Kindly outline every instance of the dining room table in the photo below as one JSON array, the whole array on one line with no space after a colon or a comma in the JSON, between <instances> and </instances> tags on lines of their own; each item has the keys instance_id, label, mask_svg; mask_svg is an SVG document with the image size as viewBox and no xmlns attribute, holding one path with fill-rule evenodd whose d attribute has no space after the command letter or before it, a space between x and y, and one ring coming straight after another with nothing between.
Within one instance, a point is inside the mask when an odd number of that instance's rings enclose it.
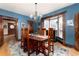
<instances>
[{"instance_id":1,"label":"dining room table","mask_svg":"<svg viewBox=\"0 0 79 59\"><path fill-rule=\"evenodd\" d=\"M34 34L29 34L29 38L31 38L38 41L46 41L48 38L48 36L46 35Z\"/></svg>"},{"instance_id":2,"label":"dining room table","mask_svg":"<svg viewBox=\"0 0 79 59\"><path fill-rule=\"evenodd\" d=\"M37 46L36 51L36 55L37 55L41 52L41 53L45 53L40 50L43 49L40 47L42 47L44 43L48 41L48 35L44 35L36 34L30 33L32 34L29 34L30 41L29 42L32 40L32 41L36 41L37 42L36 45Z\"/></svg>"}]
</instances>

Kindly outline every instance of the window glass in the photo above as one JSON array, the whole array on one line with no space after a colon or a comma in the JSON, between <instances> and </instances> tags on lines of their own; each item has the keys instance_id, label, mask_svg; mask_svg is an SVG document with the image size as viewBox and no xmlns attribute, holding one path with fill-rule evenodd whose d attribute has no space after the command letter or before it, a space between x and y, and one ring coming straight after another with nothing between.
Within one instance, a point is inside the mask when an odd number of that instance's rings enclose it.
<instances>
[{"instance_id":1,"label":"window glass","mask_svg":"<svg viewBox=\"0 0 79 59\"><path fill-rule=\"evenodd\" d=\"M59 37L62 38L63 38L63 17L61 17L63 16L59 17Z\"/></svg>"},{"instance_id":2,"label":"window glass","mask_svg":"<svg viewBox=\"0 0 79 59\"><path fill-rule=\"evenodd\" d=\"M64 16L61 15L57 16L50 18L50 22L49 20L44 20L44 29L45 27L47 31L50 25L50 28L53 28L55 31L55 36L62 38L63 38L63 17Z\"/></svg>"},{"instance_id":3,"label":"window glass","mask_svg":"<svg viewBox=\"0 0 79 59\"><path fill-rule=\"evenodd\" d=\"M52 19L54 20L50 20L50 28L52 28L56 30L57 30L57 19Z\"/></svg>"},{"instance_id":4,"label":"window glass","mask_svg":"<svg viewBox=\"0 0 79 59\"><path fill-rule=\"evenodd\" d=\"M44 29L45 27L47 31L49 27L49 20L44 20Z\"/></svg>"}]
</instances>

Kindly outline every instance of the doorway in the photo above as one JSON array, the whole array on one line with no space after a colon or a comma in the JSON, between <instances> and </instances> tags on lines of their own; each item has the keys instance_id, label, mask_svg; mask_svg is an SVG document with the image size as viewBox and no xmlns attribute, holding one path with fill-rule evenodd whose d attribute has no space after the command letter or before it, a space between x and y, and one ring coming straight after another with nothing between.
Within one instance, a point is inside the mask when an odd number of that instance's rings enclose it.
<instances>
[{"instance_id":1,"label":"doorway","mask_svg":"<svg viewBox=\"0 0 79 59\"><path fill-rule=\"evenodd\" d=\"M4 42L8 42L12 40L16 40L17 39L16 36L16 21L11 20L7 19L8 20L4 19L3 20L3 32L4 38Z\"/></svg>"},{"instance_id":2,"label":"doorway","mask_svg":"<svg viewBox=\"0 0 79 59\"><path fill-rule=\"evenodd\" d=\"M9 43L9 41L13 40L14 41L18 40L18 30L17 32L18 28L17 22L18 24L17 18L15 18L7 16L0 16L0 20L2 20L1 25L0 25L2 28L1 27L2 31L2 33L1 31L3 39L1 40L4 42ZM0 34L0 36L1 36L1 35ZM1 43L1 42L0 41L0 43Z\"/></svg>"}]
</instances>

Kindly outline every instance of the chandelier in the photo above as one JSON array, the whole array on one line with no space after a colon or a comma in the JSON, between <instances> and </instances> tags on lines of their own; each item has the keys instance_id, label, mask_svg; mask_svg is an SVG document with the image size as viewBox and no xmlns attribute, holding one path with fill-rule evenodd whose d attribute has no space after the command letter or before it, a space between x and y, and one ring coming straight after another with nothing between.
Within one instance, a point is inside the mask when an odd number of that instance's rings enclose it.
<instances>
[{"instance_id":1,"label":"chandelier","mask_svg":"<svg viewBox=\"0 0 79 59\"><path fill-rule=\"evenodd\" d=\"M35 3L35 10L34 21L36 21L38 16L37 13L37 3Z\"/></svg>"},{"instance_id":2,"label":"chandelier","mask_svg":"<svg viewBox=\"0 0 79 59\"><path fill-rule=\"evenodd\" d=\"M37 3L35 3L35 11L34 15L30 15L30 17L32 20L33 18L35 22L36 21L38 16L37 13Z\"/></svg>"},{"instance_id":3,"label":"chandelier","mask_svg":"<svg viewBox=\"0 0 79 59\"><path fill-rule=\"evenodd\" d=\"M38 16L39 16L41 20L42 15L38 15L37 7L37 3L35 3L35 11L34 15L30 15L30 18L34 20L35 21L37 21Z\"/></svg>"}]
</instances>

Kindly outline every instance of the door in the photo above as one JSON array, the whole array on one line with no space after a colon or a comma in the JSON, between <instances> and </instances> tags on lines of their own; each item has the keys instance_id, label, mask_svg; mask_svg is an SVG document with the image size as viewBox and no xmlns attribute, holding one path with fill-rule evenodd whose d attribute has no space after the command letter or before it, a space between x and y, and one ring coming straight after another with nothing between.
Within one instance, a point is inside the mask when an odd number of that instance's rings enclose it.
<instances>
[{"instance_id":1,"label":"door","mask_svg":"<svg viewBox=\"0 0 79 59\"><path fill-rule=\"evenodd\" d=\"M75 47L78 51L79 49L79 14L78 12L75 16Z\"/></svg>"},{"instance_id":2,"label":"door","mask_svg":"<svg viewBox=\"0 0 79 59\"><path fill-rule=\"evenodd\" d=\"M4 45L3 44L3 32L2 21L2 17L0 15L0 46Z\"/></svg>"}]
</instances>

